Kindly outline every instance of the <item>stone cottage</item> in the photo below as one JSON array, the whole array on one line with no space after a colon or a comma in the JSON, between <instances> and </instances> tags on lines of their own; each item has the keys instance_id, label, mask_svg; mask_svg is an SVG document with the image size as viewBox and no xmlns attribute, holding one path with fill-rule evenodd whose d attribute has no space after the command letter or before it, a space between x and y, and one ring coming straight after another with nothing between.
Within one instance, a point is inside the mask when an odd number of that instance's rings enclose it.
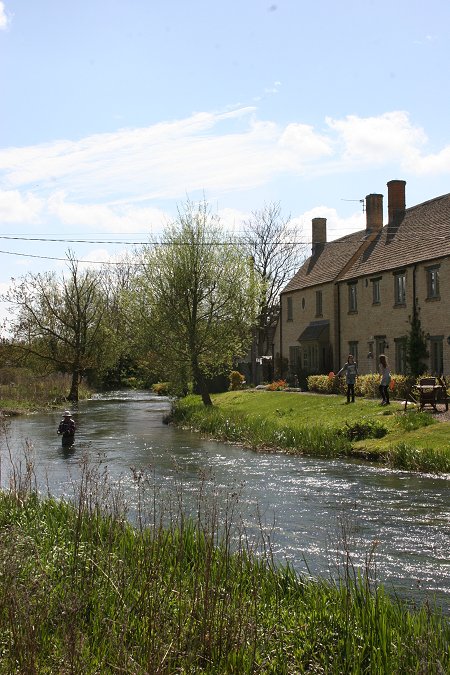
<instances>
[{"instance_id":1,"label":"stone cottage","mask_svg":"<svg viewBox=\"0 0 450 675\"><path fill-rule=\"evenodd\" d=\"M429 372L435 374L450 374L450 297L446 290L450 283L450 193L406 209L404 180L393 180L388 183L388 222L383 225L383 194L370 194L365 199L366 229L327 243L326 218L315 218L312 222L312 253L281 293L280 314L273 346L274 361L286 376L336 372L351 353L357 359L360 374L376 370L379 353L386 353L394 372L403 373L406 368L406 341L411 329L411 318L418 315L427 343Z\"/></svg>"}]
</instances>

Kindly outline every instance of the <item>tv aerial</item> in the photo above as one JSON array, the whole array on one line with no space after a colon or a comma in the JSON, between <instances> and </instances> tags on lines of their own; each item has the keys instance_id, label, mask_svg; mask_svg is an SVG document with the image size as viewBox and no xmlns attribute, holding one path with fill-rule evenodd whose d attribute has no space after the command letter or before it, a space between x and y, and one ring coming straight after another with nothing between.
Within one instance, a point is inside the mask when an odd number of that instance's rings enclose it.
<instances>
[{"instance_id":1,"label":"tv aerial","mask_svg":"<svg viewBox=\"0 0 450 675\"><path fill-rule=\"evenodd\" d=\"M363 199L347 199L341 198L341 201L356 202L358 202L362 204L362 212L365 213L365 200Z\"/></svg>"}]
</instances>

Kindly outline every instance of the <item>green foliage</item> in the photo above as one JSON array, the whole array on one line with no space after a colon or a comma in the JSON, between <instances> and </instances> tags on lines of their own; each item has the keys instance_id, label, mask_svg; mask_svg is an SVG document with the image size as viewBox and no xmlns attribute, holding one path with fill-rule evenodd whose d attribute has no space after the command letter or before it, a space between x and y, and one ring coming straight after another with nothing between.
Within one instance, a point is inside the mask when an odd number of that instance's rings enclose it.
<instances>
[{"instance_id":1,"label":"green foliage","mask_svg":"<svg viewBox=\"0 0 450 675\"><path fill-rule=\"evenodd\" d=\"M402 429L407 432L412 431L432 425L437 423L435 419L425 412L415 411L408 411L403 414L398 416L395 423Z\"/></svg>"},{"instance_id":2,"label":"green foliage","mask_svg":"<svg viewBox=\"0 0 450 675\"><path fill-rule=\"evenodd\" d=\"M331 377L327 375L310 375L307 379L309 391L325 394L338 393L344 395L346 391L346 386L345 377ZM357 376L355 387L355 395L368 398L378 398L379 394L380 374L366 374ZM395 399L405 399L410 386L410 378L404 375L398 374L392 374L393 387L391 389L391 396Z\"/></svg>"},{"instance_id":3,"label":"green foliage","mask_svg":"<svg viewBox=\"0 0 450 675\"><path fill-rule=\"evenodd\" d=\"M16 410L38 409L62 404L66 399L67 393L70 388L70 375L54 374L43 376L37 376L31 369L10 367L5 369L0 369L0 405L1 409ZM92 393L83 382L79 387L79 399L86 399Z\"/></svg>"},{"instance_id":4,"label":"green foliage","mask_svg":"<svg viewBox=\"0 0 450 675\"><path fill-rule=\"evenodd\" d=\"M230 390L236 390L241 389L243 384L245 381L245 376L238 371L231 371L230 376L229 374L230 386Z\"/></svg>"},{"instance_id":5,"label":"green foliage","mask_svg":"<svg viewBox=\"0 0 450 675\"><path fill-rule=\"evenodd\" d=\"M154 383L151 388L157 395L161 396L165 396L169 395L170 391L170 383L168 382L157 382L159 383Z\"/></svg>"},{"instance_id":6,"label":"green foliage","mask_svg":"<svg viewBox=\"0 0 450 675\"><path fill-rule=\"evenodd\" d=\"M342 380L339 378L326 375L311 375L307 377L308 391L326 394L344 392L344 386Z\"/></svg>"},{"instance_id":7,"label":"green foliage","mask_svg":"<svg viewBox=\"0 0 450 675\"><path fill-rule=\"evenodd\" d=\"M340 429L340 433L350 440L353 441L357 441L372 438L383 438L388 432L386 428L383 424L376 420L363 419L363 420L351 423L346 422L345 426Z\"/></svg>"},{"instance_id":8,"label":"green foliage","mask_svg":"<svg viewBox=\"0 0 450 675\"><path fill-rule=\"evenodd\" d=\"M152 525L135 529L118 515L102 515L102 504L93 499L99 488L90 484L89 499L73 506L51 500L40 502L33 496L18 500L15 495L0 495L0 671L6 673L98 673L123 672L216 674L221 673L268 673L284 675L296 673L414 673L425 672L436 675L449 671L449 625L442 616L425 607L412 610L370 583L370 568L360 573L347 563L336 582L299 576L290 566L274 567L270 551L254 549L245 530L234 523L235 498L227 497L228 511L222 515L228 527L220 528L220 505L202 491L197 519L188 519L183 512L174 512L167 527L162 526L157 499Z\"/></svg>"},{"instance_id":9,"label":"green foliage","mask_svg":"<svg viewBox=\"0 0 450 675\"><path fill-rule=\"evenodd\" d=\"M179 212L177 221L166 229L160 246L145 249L142 254L143 270L137 281L134 296L134 313L141 339L164 367L168 377L185 385L190 381L201 393L205 403L210 404L207 379L230 370L234 360L245 354L251 341L251 331L257 312L257 294L258 284L249 261L236 241L227 236L205 202L196 206L189 202Z\"/></svg>"},{"instance_id":10,"label":"green foliage","mask_svg":"<svg viewBox=\"0 0 450 675\"><path fill-rule=\"evenodd\" d=\"M9 330L13 336L10 348L11 354L18 363L25 364L45 374L56 372L71 374L70 390L67 397L71 400L78 401L80 381L89 370L107 366L111 355L110 329L106 317L106 305L100 282L100 276L90 270L80 271L77 262L69 251L67 266L69 272L58 278L54 273L28 274L15 282L3 298L18 310L9 321Z\"/></svg>"},{"instance_id":11,"label":"green foliage","mask_svg":"<svg viewBox=\"0 0 450 675\"><path fill-rule=\"evenodd\" d=\"M444 448L437 448L433 447L424 448L420 448L406 442L402 442L395 445L389 452L389 462L396 468L413 471L418 471L434 473L450 473L450 453Z\"/></svg>"}]
</instances>

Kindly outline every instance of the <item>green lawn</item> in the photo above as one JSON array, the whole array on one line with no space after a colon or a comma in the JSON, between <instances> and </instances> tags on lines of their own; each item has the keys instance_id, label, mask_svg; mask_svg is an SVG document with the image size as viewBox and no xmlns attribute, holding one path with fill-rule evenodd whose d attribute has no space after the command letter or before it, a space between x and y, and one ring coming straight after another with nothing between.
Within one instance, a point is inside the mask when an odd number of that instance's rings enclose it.
<instances>
[{"instance_id":1,"label":"green lawn","mask_svg":"<svg viewBox=\"0 0 450 675\"><path fill-rule=\"evenodd\" d=\"M345 397L340 396L278 391L242 390L213 395L213 410L201 405L198 397L188 397L177 403L175 417L176 422L221 439L245 444L255 448L271 448L288 452L327 455L349 455L380 460L401 468L427 471L450 472L450 422L437 422L436 416L428 412L419 412L412 407L406 414L400 401L392 401L390 407L381 407L378 400L357 398L355 404L346 404Z\"/></svg>"}]
</instances>

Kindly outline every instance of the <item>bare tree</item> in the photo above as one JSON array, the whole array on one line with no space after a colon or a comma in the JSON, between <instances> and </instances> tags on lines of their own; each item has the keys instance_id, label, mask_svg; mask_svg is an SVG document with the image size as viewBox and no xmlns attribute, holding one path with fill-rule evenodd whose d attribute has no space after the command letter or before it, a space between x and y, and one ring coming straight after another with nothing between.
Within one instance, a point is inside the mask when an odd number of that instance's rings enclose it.
<instances>
[{"instance_id":1,"label":"bare tree","mask_svg":"<svg viewBox=\"0 0 450 675\"><path fill-rule=\"evenodd\" d=\"M273 331L279 317L279 304L280 292L298 269L306 254L306 246L301 241L302 230L291 222L291 215L283 216L279 202L273 202L264 205L262 209L253 211L250 218L244 225L244 233L248 254L253 260L255 273L261 281L261 292L259 300L259 311L254 334L253 353L252 361L257 358L270 353ZM256 384L255 372L253 378Z\"/></svg>"},{"instance_id":2,"label":"bare tree","mask_svg":"<svg viewBox=\"0 0 450 675\"><path fill-rule=\"evenodd\" d=\"M100 290L100 275L89 270L80 271L78 263L69 251L68 258L68 274L58 278L54 273L28 274L16 281L10 290L3 299L11 303L18 311L12 314L8 328L13 337L12 344L15 352L27 360L41 365L44 372L66 372L71 374L71 385L68 400L77 401L79 384L87 369L96 367L101 361L105 361L108 345L105 319L105 302Z\"/></svg>"}]
</instances>

